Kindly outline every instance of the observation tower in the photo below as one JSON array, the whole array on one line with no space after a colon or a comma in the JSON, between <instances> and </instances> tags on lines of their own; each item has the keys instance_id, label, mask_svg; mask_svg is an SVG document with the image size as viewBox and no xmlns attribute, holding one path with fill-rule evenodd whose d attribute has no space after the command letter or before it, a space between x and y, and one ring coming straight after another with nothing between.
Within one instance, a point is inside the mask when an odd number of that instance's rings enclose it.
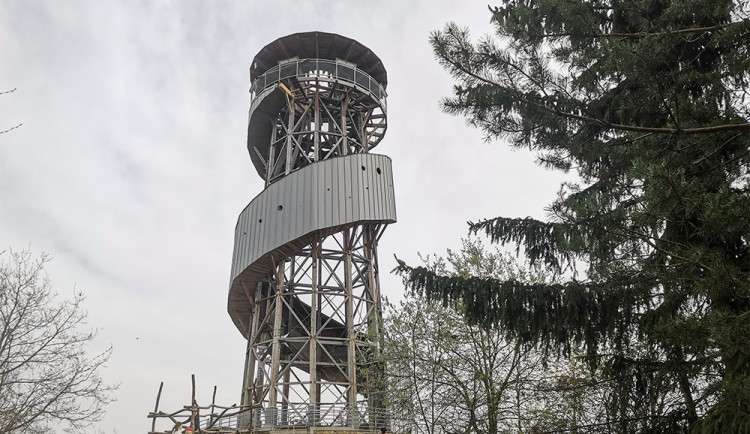
<instances>
[{"instance_id":1,"label":"observation tower","mask_svg":"<svg viewBox=\"0 0 750 434\"><path fill-rule=\"evenodd\" d=\"M382 140L386 130L386 71L379 58L363 44L337 34L312 32L287 35L265 46L254 58L250 69L251 93L247 147L256 172L265 180L265 188L241 212L236 227L227 311L241 334L248 340L241 403L254 408L248 421L256 432L290 429L328 430L349 433L378 429L388 423L384 415L381 379L383 369L376 359L380 351L381 304L377 250L378 241L387 225L397 221L390 158L369 152Z\"/></svg>"}]
</instances>

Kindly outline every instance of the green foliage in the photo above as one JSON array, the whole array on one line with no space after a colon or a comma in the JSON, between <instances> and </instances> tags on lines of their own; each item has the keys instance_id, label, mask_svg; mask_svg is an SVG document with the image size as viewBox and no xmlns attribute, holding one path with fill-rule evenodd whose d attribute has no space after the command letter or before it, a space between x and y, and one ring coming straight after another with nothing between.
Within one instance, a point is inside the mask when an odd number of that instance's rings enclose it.
<instances>
[{"instance_id":1,"label":"green foliage","mask_svg":"<svg viewBox=\"0 0 750 434\"><path fill-rule=\"evenodd\" d=\"M468 31L451 23L430 38L438 60L457 80L452 96L443 101L446 112L464 115L471 124L484 130L488 139L507 138L513 146L535 150L542 166L577 173L580 182L563 185L558 198L549 207L550 221L501 217L470 224L471 231L487 233L494 242L515 244L532 262L544 264L556 273L584 265L584 279L531 284L512 279L445 275L425 267L398 266L412 288L446 304L459 302L471 322L500 327L510 337L567 353L576 343L583 343L590 366L605 368L618 382L622 399L610 409L622 419L621 431L630 429L627 421L638 417L627 404L657 395L676 394L683 402L664 411L671 423L647 414L642 429L661 427L708 432L750 432L750 112L745 101L750 81L750 21L742 3L717 0L511 0L490 9L497 36L471 42Z\"/></svg>"}]
</instances>

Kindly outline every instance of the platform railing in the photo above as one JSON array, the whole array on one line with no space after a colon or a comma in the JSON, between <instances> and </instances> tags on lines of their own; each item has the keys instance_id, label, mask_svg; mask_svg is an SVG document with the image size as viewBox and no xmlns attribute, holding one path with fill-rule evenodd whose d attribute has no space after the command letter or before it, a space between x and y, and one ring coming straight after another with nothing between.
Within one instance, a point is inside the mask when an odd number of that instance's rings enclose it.
<instances>
[{"instance_id":1,"label":"platform railing","mask_svg":"<svg viewBox=\"0 0 750 434\"><path fill-rule=\"evenodd\" d=\"M389 433L396 433L411 434L414 426L413 420L393 417L386 409L357 409L341 404L323 404L313 407L306 404L296 404L269 408L257 408L249 412L218 420L213 424L213 428L221 428L245 430L252 428L253 431L281 430L304 430L320 427L350 427L363 431L379 432L380 428L386 428Z\"/></svg>"},{"instance_id":2,"label":"platform railing","mask_svg":"<svg viewBox=\"0 0 750 434\"><path fill-rule=\"evenodd\" d=\"M323 59L293 59L279 64L271 68L258 77L251 85L250 92L253 99L264 89L274 85L284 79L294 77L301 79L314 79L325 82L344 82L359 87L368 92L377 99L385 112L386 106L386 91L382 85L368 74L355 66L342 62Z\"/></svg>"}]
</instances>

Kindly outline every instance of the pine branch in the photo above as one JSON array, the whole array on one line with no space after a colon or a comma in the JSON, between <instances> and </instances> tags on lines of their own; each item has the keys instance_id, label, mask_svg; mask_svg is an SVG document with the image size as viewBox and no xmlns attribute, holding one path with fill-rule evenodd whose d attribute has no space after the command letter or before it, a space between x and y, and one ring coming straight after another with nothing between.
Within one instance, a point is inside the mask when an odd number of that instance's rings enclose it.
<instances>
[{"instance_id":1,"label":"pine branch","mask_svg":"<svg viewBox=\"0 0 750 434\"><path fill-rule=\"evenodd\" d=\"M398 265L392 272L401 276L407 286L415 293L448 306L454 304L459 306L469 323L505 331L508 338L540 346L545 353L554 348L567 356L573 344L584 343L588 356L595 360L601 345L606 342L614 342L624 337L631 323L619 321L613 312L623 312L633 308L634 299L630 292L644 276L622 276L600 283L571 281L564 283L525 283L513 279L501 280L492 278L464 277L452 275L442 275L424 267L412 267L396 257ZM648 303L650 299L646 297L638 303Z\"/></svg>"},{"instance_id":2,"label":"pine branch","mask_svg":"<svg viewBox=\"0 0 750 434\"><path fill-rule=\"evenodd\" d=\"M572 259L570 255L557 249L560 243L570 239L574 234L575 229L571 226L557 223L549 223L529 218L509 218L499 217L478 222L468 222L470 232L476 233L482 231L491 238L491 242L503 245L510 242L516 243L518 253L520 246L524 246L525 252L532 264L541 259L547 265L559 271L563 268L562 263L570 263Z\"/></svg>"},{"instance_id":3,"label":"pine branch","mask_svg":"<svg viewBox=\"0 0 750 434\"><path fill-rule=\"evenodd\" d=\"M589 38L641 38L651 36L664 36L708 32L718 30L737 25L745 25L750 24L749 18L744 20L711 26L688 28L676 30L657 32L646 32L624 33L620 32L602 33L580 33L572 32L550 33L535 35L540 38L574 37Z\"/></svg>"},{"instance_id":4,"label":"pine branch","mask_svg":"<svg viewBox=\"0 0 750 434\"><path fill-rule=\"evenodd\" d=\"M601 119L568 112L531 100L526 94L514 86L512 90L520 103L529 105L567 119L572 119L600 126L605 129L653 134L686 135L701 134L709 134L728 131L750 131L750 123L726 124L684 129L680 128L655 128L614 123ZM440 58L442 63L454 69L454 75L458 76L465 75L472 78L493 88L507 88L504 85L479 74L464 65L459 61L448 55L450 53L442 52ZM545 87L512 61L504 61L501 66L512 69L521 74L541 92L547 96ZM509 83L514 83L513 78L506 72ZM501 61L496 59L499 67Z\"/></svg>"},{"instance_id":5,"label":"pine branch","mask_svg":"<svg viewBox=\"0 0 750 434\"><path fill-rule=\"evenodd\" d=\"M750 123L732 124L727 124L703 127L682 129L678 128L656 128L635 126L611 123L603 120L561 111L558 109L541 104L524 100L528 104L530 104L559 116L566 118L578 120L598 125L607 129L636 132L655 134L666 134L675 135L682 134L686 135L699 134L708 134L727 131L750 131Z\"/></svg>"}]
</instances>

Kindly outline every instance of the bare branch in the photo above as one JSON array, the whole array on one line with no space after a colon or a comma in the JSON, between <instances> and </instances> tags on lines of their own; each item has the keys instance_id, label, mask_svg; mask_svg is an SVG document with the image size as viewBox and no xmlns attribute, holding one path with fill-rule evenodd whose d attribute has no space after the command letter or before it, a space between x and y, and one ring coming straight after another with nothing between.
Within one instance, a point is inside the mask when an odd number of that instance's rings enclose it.
<instances>
[{"instance_id":1,"label":"bare branch","mask_svg":"<svg viewBox=\"0 0 750 434\"><path fill-rule=\"evenodd\" d=\"M50 259L44 254L34 261L28 251L15 252L11 250L9 256L2 257L0 263L0 432L37 432L52 423L72 429L79 430L102 418L104 406L111 401L110 393L117 388L102 382L99 372L111 354L111 348L99 354L89 354L86 347L96 335L96 331L80 331L87 315L81 306L84 297L79 293L71 300L59 300L44 273L44 265Z\"/></svg>"}]
</instances>

